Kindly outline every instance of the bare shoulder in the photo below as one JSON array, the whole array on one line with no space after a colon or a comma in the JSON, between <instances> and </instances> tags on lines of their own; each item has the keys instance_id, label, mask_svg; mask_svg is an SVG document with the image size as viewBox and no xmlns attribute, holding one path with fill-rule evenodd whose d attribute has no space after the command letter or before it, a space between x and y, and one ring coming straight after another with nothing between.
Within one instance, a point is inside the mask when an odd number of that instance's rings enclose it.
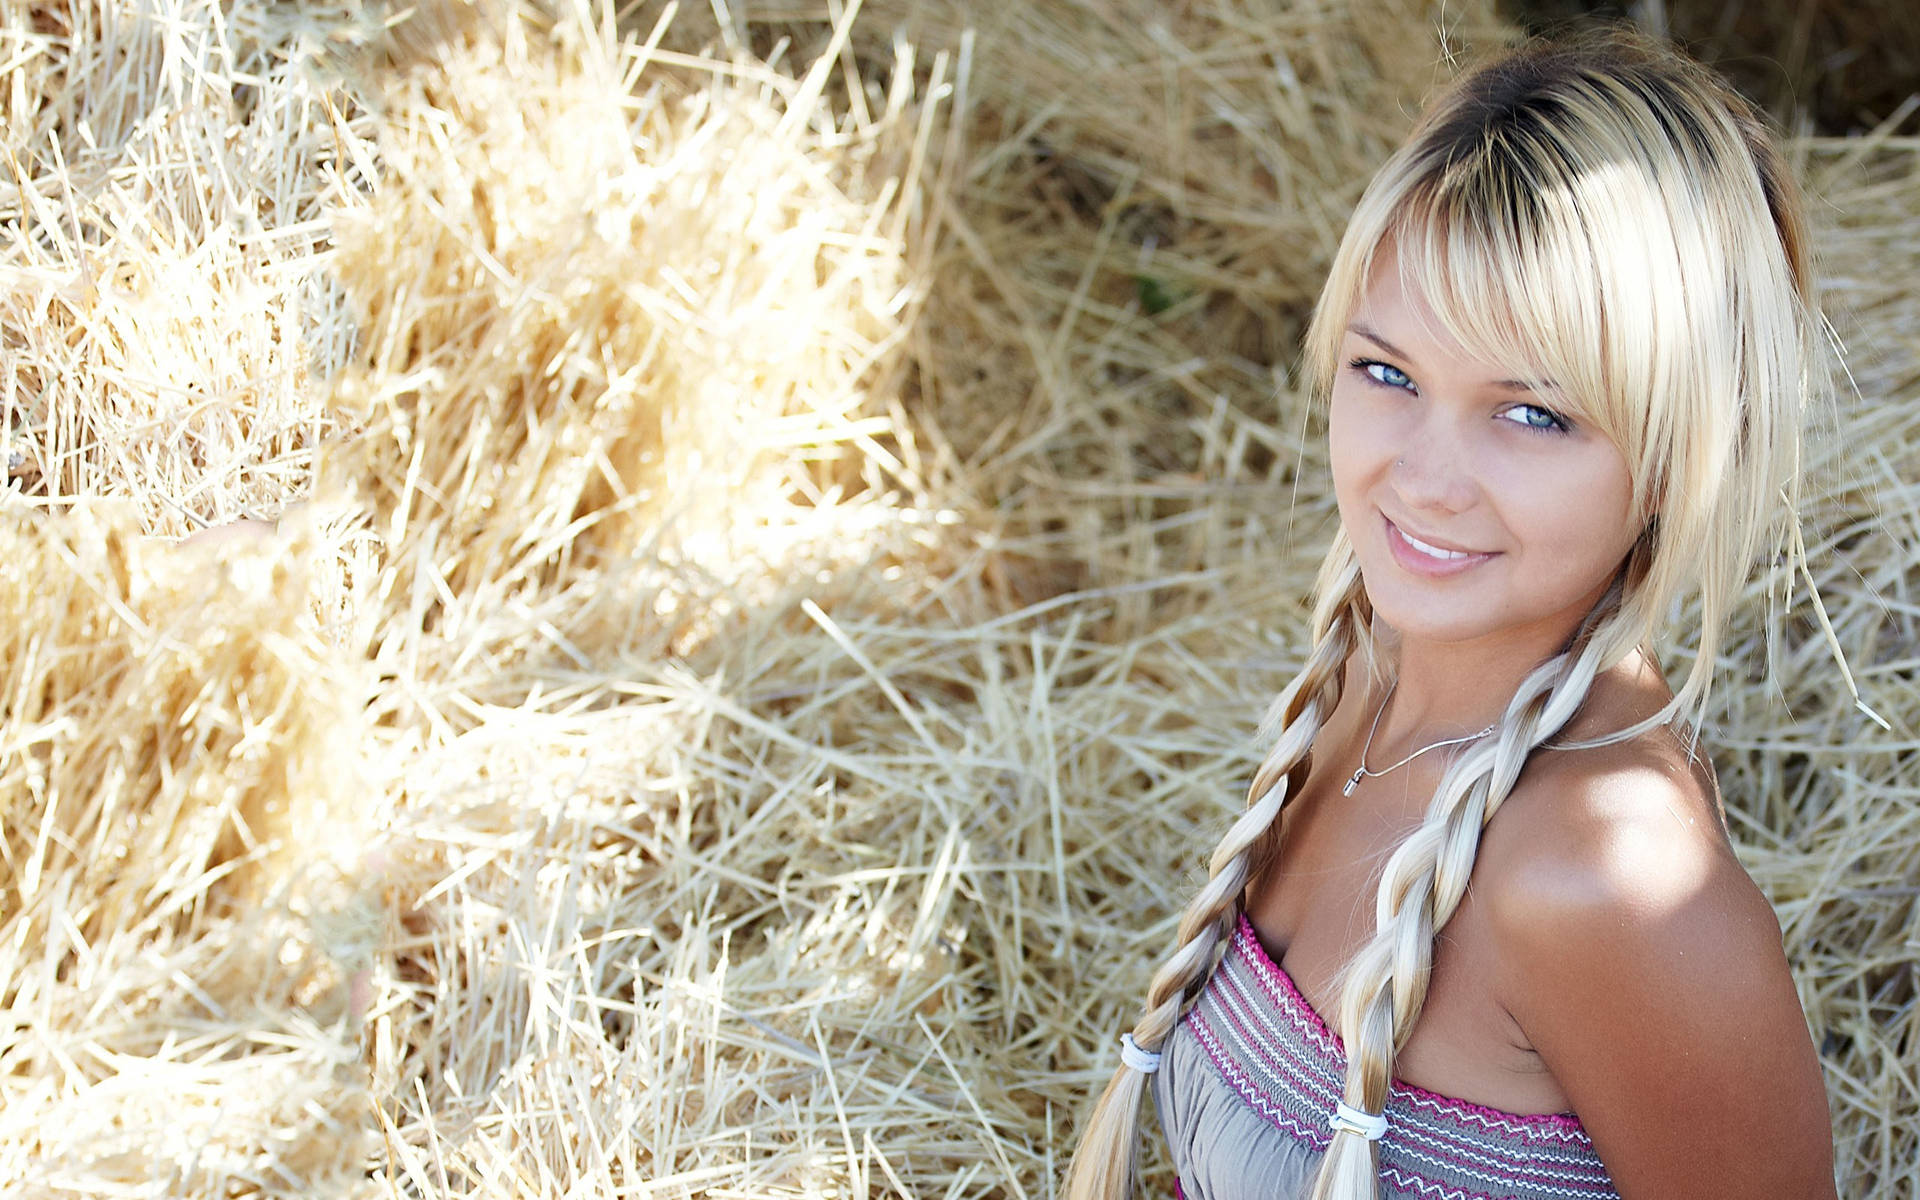
<instances>
[{"instance_id":1,"label":"bare shoulder","mask_svg":"<svg viewBox=\"0 0 1920 1200\"><path fill-rule=\"evenodd\" d=\"M1661 731L1621 744L1575 750L1537 750L1482 840L1475 893L1494 916L1519 919L1513 933L1524 937L1547 917L1572 923L1659 916L1671 921L1718 923L1734 916L1758 922L1753 935L1777 942L1780 933L1767 901L1741 865L1727 837L1710 773L1691 761L1677 739Z\"/></svg>"},{"instance_id":2,"label":"bare shoulder","mask_svg":"<svg viewBox=\"0 0 1920 1200\"><path fill-rule=\"evenodd\" d=\"M1487 827L1474 873L1475 899L1485 914L1498 965L1493 990L1579 1114L1623 1196L1831 1197L1833 1193L1831 1135L1822 1077L1771 906L1739 861L1724 833L1710 771L1693 762L1676 739L1657 733L1613 746L1534 753L1512 793Z\"/></svg>"},{"instance_id":3,"label":"bare shoulder","mask_svg":"<svg viewBox=\"0 0 1920 1200\"><path fill-rule=\"evenodd\" d=\"M1600 677L1572 726L1531 755L1510 796L1487 828L1480 853L1487 872L1476 876L1477 893L1496 916L1530 916L1510 932L1524 938L1550 913L1558 921L1610 920L1659 914L1668 920L1714 923L1735 916L1759 921L1753 935L1777 941L1780 934L1768 903L1741 866L1729 839L1713 773L1703 754L1667 727L1604 746L1562 749L1557 746L1622 729L1657 712L1670 695L1652 664L1638 659Z\"/></svg>"}]
</instances>

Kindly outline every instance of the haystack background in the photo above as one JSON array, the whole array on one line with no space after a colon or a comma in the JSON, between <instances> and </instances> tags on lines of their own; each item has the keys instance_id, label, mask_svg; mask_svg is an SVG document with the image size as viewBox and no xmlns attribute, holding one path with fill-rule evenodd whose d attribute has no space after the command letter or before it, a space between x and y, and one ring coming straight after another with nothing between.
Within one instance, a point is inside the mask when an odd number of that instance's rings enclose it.
<instances>
[{"instance_id":1,"label":"haystack background","mask_svg":"<svg viewBox=\"0 0 1920 1200\"><path fill-rule=\"evenodd\" d=\"M1259 753L1253 722L1304 650L1304 593L1331 520L1319 431L1290 374L1297 338L1348 206L1453 57L1511 35L1487 5L880 0L865 4L375 6L148 0L1 8L0 372L11 495L0 517L7 653L0 682L0 1189L15 1196L1050 1195L1073 1123ZM1873 132L1794 142L1818 221L1821 276L1850 371L1808 469L1814 578L1873 723L1840 677L1802 585L1783 613L1754 587L1709 730L1745 860L1774 900L1827 1071L1844 1196L1914 1197L1920 1161L1920 785L1915 774L1920 554L1920 144L1891 109ZM175 537L242 517L280 521L277 535L175 545Z\"/></svg>"}]
</instances>

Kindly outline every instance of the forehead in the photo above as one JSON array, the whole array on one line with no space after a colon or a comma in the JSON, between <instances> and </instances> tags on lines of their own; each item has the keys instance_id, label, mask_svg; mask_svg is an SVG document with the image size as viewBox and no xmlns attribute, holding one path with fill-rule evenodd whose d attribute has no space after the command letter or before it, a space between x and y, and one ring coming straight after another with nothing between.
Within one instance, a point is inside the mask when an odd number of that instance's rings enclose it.
<instances>
[{"instance_id":1,"label":"forehead","mask_svg":"<svg viewBox=\"0 0 1920 1200\"><path fill-rule=\"evenodd\" d=\"M1472 345L1461 335L1454 332L1444 314L1429 301L1425 292L1410 278L1390 245L1376 255L1371 271L1346 324L1348 336L1360 334L1422 364L1493 377L1514 375L1544 379L1545 374L1519 355L1479 345ZM1479 313L1481 322L1513 327L1511 313Z\"/></svg>"}]
</instances>

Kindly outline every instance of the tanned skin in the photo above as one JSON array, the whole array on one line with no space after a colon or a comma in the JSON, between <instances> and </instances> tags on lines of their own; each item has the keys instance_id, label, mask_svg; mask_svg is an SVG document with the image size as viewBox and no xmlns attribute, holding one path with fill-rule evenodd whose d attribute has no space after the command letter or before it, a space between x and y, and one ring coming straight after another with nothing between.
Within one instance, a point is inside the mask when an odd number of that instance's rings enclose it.
<instances>
[{"instance_id":1,"label":"tanned skin","mask_svg":"<svg viewBox=\"0 0 1920 1200\"><path fill-rule=\"evenodd\" d=\"M1485 829L1465 900L1437 937L1429 999L1396 1064L1396 1077L1442 1094L1514 1113L1576 1113L1625 1200L1835 1200L1830 1120L1818 1059L1790 976L1774 911L1733 854L1711 767L1662 729L1612 748L1535 751L1513 792ZM1445 751L1430 754L1344 797L1340 793L1380 699L1349 663L1347 694L1317 743L1312 777L1283 815L1276 851L1248 889L1248 915L1265 946L1323 1016L1337 1010L1332 976L1373 930L1373 899L1385 858L1418 821L1445 768ZM1561 741L1602 734L1657 710L1669 694L1658 672L1641 656L1603 675Z\"/></svg>"}]
</instances>

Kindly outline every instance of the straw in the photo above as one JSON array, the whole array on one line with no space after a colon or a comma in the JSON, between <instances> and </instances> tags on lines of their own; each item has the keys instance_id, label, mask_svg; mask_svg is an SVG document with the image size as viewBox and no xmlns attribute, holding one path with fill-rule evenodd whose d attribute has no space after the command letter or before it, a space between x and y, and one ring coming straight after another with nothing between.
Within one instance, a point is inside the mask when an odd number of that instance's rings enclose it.
<instances>
[{"instance_id":1,"label":"straw","mask_svg":"<svg viewBox=\"0 0 1920 1200\"><path fill-rule=\"evenodd\" d=\"M15 495L0 512L0 594L11 607L0 713L0 1185L9 1195L1050 1196L1085 1105L1261 752L1255 723L1306 649L1305 591L1333 520L1321 429L1294 379L1294 349L1348 205L1450 64L1510 36L1487 7L1376 6L868 0L862 4L300 6L177 1L5 10L4 362ZM1806 539L1824 625L1800 581L1758 580L1741 606L1708 730L1740 855L1773 901L1830 1088L1842 1195L1900 1197L1920 1185L1920 900L1920 612L1912 582L1920 540L1919 145L1894 126L1792 146L1815 200L1821 284L1851 371L1807 461ZM244 515L279 524L273 536L174 543ZM1164 1150L1150 1137L1146 1187L1170 1190Z\"/></svg>"}]
</instances>

